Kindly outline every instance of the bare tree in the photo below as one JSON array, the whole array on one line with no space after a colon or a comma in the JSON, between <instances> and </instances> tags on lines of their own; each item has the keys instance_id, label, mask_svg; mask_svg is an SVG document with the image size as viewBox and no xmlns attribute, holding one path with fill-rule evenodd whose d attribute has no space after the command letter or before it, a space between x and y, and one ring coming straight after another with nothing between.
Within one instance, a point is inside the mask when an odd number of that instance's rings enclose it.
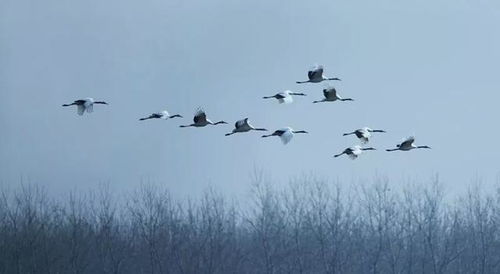
<instances>
[{"instance_id":1,"label":"bare tree","mask_svg":"<svg viewBox=\"0 0 500 274\"><path fill-rule=\"evenodd\" d=\"M141 272L158 273L169 273L168 266L171 258L166 256L166 249L172 245L172 231L169 229L176 216L177 211L176 207L172 201L168 191L161 191L157 187L150 185L142 185L139 191L135 193L128 205L132 225L133 233L137 233L138 237L135 248L147 254L148 266L140 269ZM138 255L142 256L142 252Z\"/></svg>"},{"instance_id":2,"label":"bare tree","mask_svg":"<svg viewBox=\"0 0 500 274\"><path fill-rule=\"evenodd\" d=\"M429 183L416 183L405 186L401 191L394 191L386 179L380 178L369 184L348 187L309 177L294 180L283 189L278 189L262 177L257 176L251 192L250 202L241 208L210 187L199 199L184 201L173 198L167 189L152 185L143 185L135 192L119 200L105 184L96 191L85 194L73 192L64 200L51 200L43 189L32 185L22 185L12 190L0 189L0 273L239 273L496 273L500 271L500 192L486 192L481 184L473 185L466 194L454 200L446 199L444 190L437 177Z\"/></svg>"}]
</instances>

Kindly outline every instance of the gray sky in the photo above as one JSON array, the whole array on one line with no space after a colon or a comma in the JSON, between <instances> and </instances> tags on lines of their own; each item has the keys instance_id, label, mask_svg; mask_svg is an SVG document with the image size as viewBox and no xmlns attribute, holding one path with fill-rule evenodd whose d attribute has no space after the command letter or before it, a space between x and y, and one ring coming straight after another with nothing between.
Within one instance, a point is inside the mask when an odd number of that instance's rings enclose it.
<instances>
[{"instance_id":1,"label":"gray sky","mask_svg":"<svg viewBox=\"0 0 500 274\"><path fill-rule=\"evenodd\" d=\"M378 174L395 180L428 179L436 172L450 189L465 187L476 173L487 179L493 179L499 172L500 155L495 140L500 134L498 125L500 92L500 2L487 0L363 1L255 1L107 0L66 1L60 0L1 0L0 9L0 183L18 185L21 178L59 191L92 186L107 181L114 189L132 189L145 180L164 185L179 194L195 193L211 185L230 193L247 192L253 168L263 169L280 185L290 178L308 174L347 181L369 179ZM306 71L315 63L325 65L327 75L340 77L344 81L333 83L342 96L355 98L356 102L312 104L313 100L321 99L324 84L297 85L294 81L306 79ZM309 136L299 135L285 147L277 138L261 139L258 132L224 137L235 121L248 116L252 123L272 130L286 126L310 131ZM358 142L354 137L341 137L343 133L364 126L386 129L389 133L375 136L370 144L380 150L365 154L356 161L331 156ZM212 120L228 120L228 126L180 129L177 125L191 122L192 114L201 105ZM91 115L77 116L74 109L62 108L61 104L85 97L108 101L110 106L97 105ZM407 153L386 153L383 149L393 147L401 138L416 134L416 143L433 147L433 151L415 151ZM289 106L260 98L286 89L308 93ZM163 108L186 117L180 120L138 122L138 118Z\"/></svg>"}]
</instances>

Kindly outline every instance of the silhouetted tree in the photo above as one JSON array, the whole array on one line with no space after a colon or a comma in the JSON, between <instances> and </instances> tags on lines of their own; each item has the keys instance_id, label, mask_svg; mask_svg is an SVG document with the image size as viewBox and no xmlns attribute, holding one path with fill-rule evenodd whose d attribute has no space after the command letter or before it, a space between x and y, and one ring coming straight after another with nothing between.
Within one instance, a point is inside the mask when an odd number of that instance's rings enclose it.
<instances>
[{"instance_id":1,"label":"silhouetted tree","mask_svg":"<svg viewBox=\"0 0 500 274\"><path fill-rule=\"evenodd\" d=\"M104 184L95 192L83 193L71 192L66 199L54 200L41 188L30 185L22 185L14 189L0 188L0 273L233 273L492 273L500 273L500 192L485 191L477 181L463 196L456 199L447 198L437 176L430 183L408 184L395 191L386 179L378 178L372 183L345 187L312 177L294 180L286 188L278 189L260 175L255 177L250 199L238 203L232 202L213 189L207 189L199 199L184 201L174 198L167 189L152 185L144 185L129 195L116 195Z\"/></svg>"}]
</instances>

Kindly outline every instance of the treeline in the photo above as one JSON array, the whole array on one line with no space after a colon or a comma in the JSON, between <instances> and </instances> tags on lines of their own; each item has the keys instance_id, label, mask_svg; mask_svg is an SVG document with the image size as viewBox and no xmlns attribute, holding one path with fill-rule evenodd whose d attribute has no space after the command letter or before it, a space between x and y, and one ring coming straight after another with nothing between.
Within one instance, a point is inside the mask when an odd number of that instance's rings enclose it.
<instances>
[{"instance_id":1,"label":"treeline","mask_svg":"<svg viewBox=\"0 0 500 274\"><path fill-rule=\"evenodd\" d=\"M22 186L12 191L2 190L0 198L0 273L436 273L500 273L500 238L499 223L500 195L496 192L483 194L479 187L472 188L462 198L445 200L443 191L438 182L415 184L400 191L391 190L388 183L379 180L371 184L343 188L338 185L312 179L292 183L285 189L274 189L271 184L256 182L248 202L238 204L212 190L207 190L200 200L192 201L179 201L172 197L167 190L147 184L121 200L105 187L86 195L72 194L64 201L52 200L42 189L32 186Z\"/></svg>"}]
</instances>

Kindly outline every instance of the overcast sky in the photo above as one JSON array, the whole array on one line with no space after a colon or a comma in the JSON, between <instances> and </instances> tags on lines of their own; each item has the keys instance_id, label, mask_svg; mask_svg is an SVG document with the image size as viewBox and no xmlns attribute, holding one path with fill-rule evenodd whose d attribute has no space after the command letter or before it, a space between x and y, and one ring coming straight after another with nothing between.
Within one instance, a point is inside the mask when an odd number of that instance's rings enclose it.
<instances>
[{"instance_id":1,"label":"overcast sky","mask_svg":"<svg viewBox=\"0 0 500 274\"><path fill-rule=\"evenodd\" d=\"M167 186L175 193L181 195L196 193L210 185L226 192L240 194L248 191L252 169L264 170L278 185L305 174L347 182L386 176L395 182L430 178L437 172L449 190L464 188L476 174L491 182L500 171L500 155L496 139L500 134L498 123L500 115L500 2L490 0L351 1L196 0L107 0L66 1L60 0L1 0L0 6L0 183L6 185L18 185L22 179L57 190L92 187L105 181L114 189L132 189L147 181ZM342 96L355 98L355 102L310 103L322 98L323 83L298 85L294 81L307 79L307 71L313 64L323 64L327 75L340 77L343 81L332 83ZM311 133L297 136L286 147L276 138L261 139L259 131L224 137L236 120L248 117L254 125L272 130L287 126ZM343 137L342 133L364 126L385 129L388 133L375 135L370 144L380 150L367 153L355 161L331 156L358 142L353 136ZM212 120L226 120L230 125L201 128L178 128L180 124L190 123L197 106L203 107ZM74 108L64 108L60 105L86 96L109 102L110 106L96 105L90 115L78 116ZM416 135L416 144L432 146L433 151L384 152L408 135ZM261 98L287 89L307 93L308 97L297 97L292 105L281 105ZM185 119L137 121L140 117L162 109L183 115Z\"/></svg>"}]
</instances>

